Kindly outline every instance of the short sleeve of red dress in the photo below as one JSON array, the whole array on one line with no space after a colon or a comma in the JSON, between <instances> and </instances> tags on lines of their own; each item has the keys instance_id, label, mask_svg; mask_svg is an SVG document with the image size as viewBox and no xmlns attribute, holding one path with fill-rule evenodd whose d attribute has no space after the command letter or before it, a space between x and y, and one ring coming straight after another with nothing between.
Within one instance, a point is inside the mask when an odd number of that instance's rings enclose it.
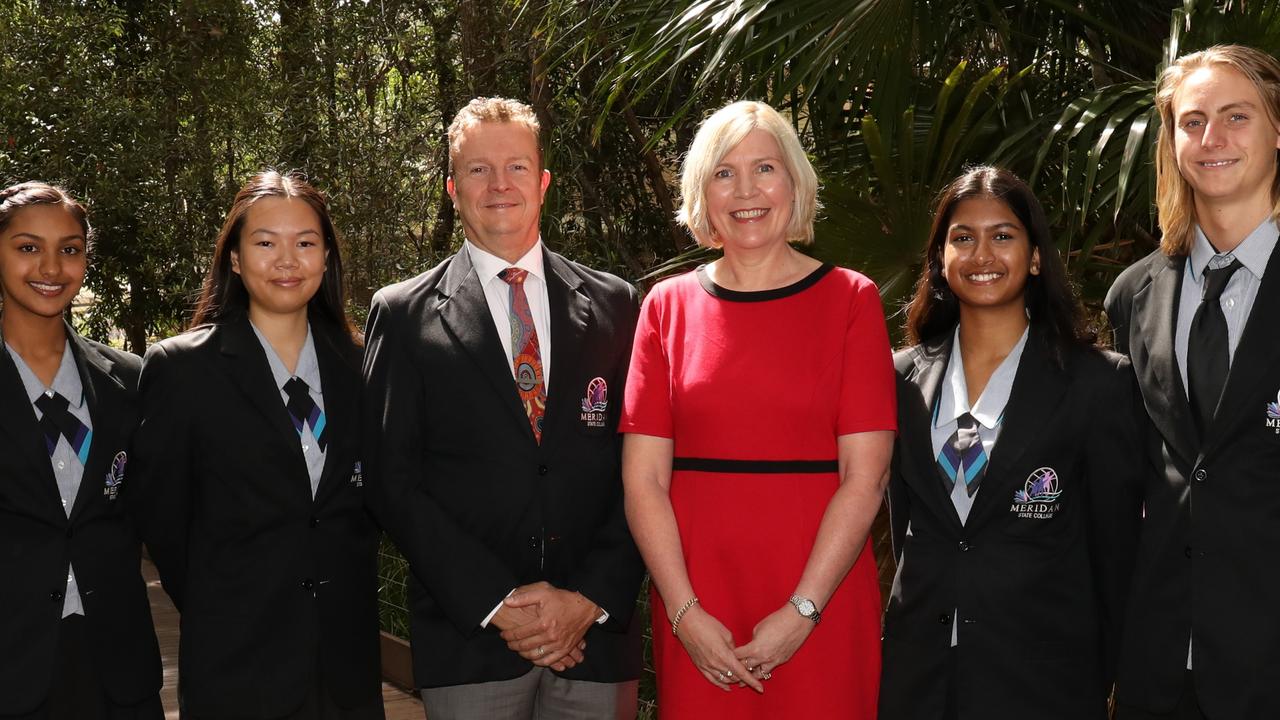
<instances>
[{"instance_id":1,"label":"short sleeve of red dress","mask_svg":"<svg viewBox=\"0 0 1280 720\"><path fill-rule=\"evenodd\" d=\"M844 345L839 408L837 418L837 436L878 430L896 430L896 415L895 379L888 335L881 301L874 283L860 275L853 275L854 292L852 294Z\"/></svg>"},{"instance_id":2,"label":"short sleeve of red dress","mask_svg":"<svg viewBox=\"0 0 1280 720\"><path fill-rule=\"evenodd\" d=\"M659 285L644 300L636 330L624 398L623 411L618 432L641 434L669 438L673 436L670 388L670 367L662 341L661 319L663 314L664 298L663 286Z\"/></svg>"}]
</instances>

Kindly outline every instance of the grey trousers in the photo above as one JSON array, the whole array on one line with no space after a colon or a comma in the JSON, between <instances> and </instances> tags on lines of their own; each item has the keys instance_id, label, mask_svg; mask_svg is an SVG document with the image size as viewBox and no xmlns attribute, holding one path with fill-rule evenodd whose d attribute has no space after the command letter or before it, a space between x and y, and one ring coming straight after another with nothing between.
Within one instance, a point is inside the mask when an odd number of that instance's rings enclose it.
<instances>
[{"instance_id":1,"label":"grey trousers","mask_svg":"<svg viewBox=\"0 0 1280 720\"><path fill-rule=\"evenodd\" d=\"M636 715L638 681L603 683L565 679L546 668L536 667L523 676L510 680L422 689L421 693L427 720L634 720Z\"/></svg>"}]
</instances>

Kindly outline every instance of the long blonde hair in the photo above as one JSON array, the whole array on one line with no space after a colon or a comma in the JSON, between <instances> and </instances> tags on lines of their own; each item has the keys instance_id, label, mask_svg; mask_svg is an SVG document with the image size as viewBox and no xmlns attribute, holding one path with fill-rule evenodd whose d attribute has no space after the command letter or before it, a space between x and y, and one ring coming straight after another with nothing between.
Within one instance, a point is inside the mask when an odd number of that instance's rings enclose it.
<instances>
[{"instance_id":1,"label":"long blonde hair","mask_svg":"<svg viewBox=\"0 0 1280 720\"><path fill-rule=\"evenodd\" d=\"M1242 45L1218 45L1180 57L1163 71L1157 83L1155 102L1161 121L1156 150L1156 198L1159 224L1162 231L1161 249L1168 256L1188 255L1193 243L1196 220L1193 189L1178 169L1175 154L1176 119L1173 115L1173 99L1182 82L1196 70L1217 65L1228 66L1247 78L1258 91L1269 121L1275 126L1280 124L1280 63L1268 53ZM1272 184L1272 218L1280 222L1280 172Z\"/></svg>"}]
</instances>

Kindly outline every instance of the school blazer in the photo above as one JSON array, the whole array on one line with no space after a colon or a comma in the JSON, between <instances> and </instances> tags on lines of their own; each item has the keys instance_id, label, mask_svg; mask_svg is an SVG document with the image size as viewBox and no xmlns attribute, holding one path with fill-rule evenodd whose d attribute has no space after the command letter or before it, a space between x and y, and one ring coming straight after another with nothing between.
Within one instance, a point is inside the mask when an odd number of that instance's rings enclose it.
<instances>
[{"instance_id":1,"label":"school blazer","mask_svg":"<svg viewBox=\"0 0 1280 720\"><path fill-rule=\"evenodd\" d=\"M145 586L140 571L140 547L130 516L125 512L132 476L127 449L138 420L137 387L140 358L78 336L68 324L67 335L93 421L91 448L70 517L65 513L37 419L12 358L0 349L0 715L24 715L46 702L50 691L69 566L73 564L85 613L89 643L105 691L116 705L133 705L156 695L162 684L161 664Z\"/></svg>"},{"instance_id":2,"label":"school blazer","mask_svg":"<svg viewBox=\"0 0 1280 720\"><path fill-rule=\"evenodd\" d=\"M412 567L409 579L415 682L424 688L516 678L533 666L508 648L494 625L478 625L514 587L544 580L559 588L578 591L610 613L608 622L588 628L584 661L561 674L569 679L614 682L638 678L641 669L640 626L634 610L644 569L625 522L620 471L620 437L616 432L638 307L635 290L616 277L584 267L544 249L553 357L541 445L535 440L469 254L463 250L419 277L380 290L374 297L368 322L365 367L368 462L375 512Z\"/></svg>"},{"instance_id":3,"label":"school blazer","mask_svg":"<svg viewBox=\"0 0 1280 720\"><path fill-rule=\"evenodd\" d=\"M317 680L339 706L352 707L375 700L380 690L376 560L377 530L365 508L359 449L359 354L328 321L312 317L311 326L320 371L329 438L322 478L314 501L298 437L276 386L265 353L246 318L240 317L167 339L148 350L141 375L142 422L134 444L138 470L135 509L141 534L160 572L162 583L181 613L180 672L183 708L197 717L281 717L297 709Z\"/></svg>"},{"instance_id":4,"label":"school blazer","mask_svg":"<svg viewBox=\"0 0 1280 720\"><path fill-rule=\"evenodd\" d=\"M1041 334L1034 325L1017 369L999 437L966 524L962 525L936 468L931 441L932 412L950 358L952 336L896 353L899 436L895 446L889 491L893 545L898 567L885 619L879 717L883 720L935 720L941 716L951 674L951 622L958 608L958 706L960 719L1105 720L1140 515L1140 484L1145 460L1132 450L1140 444L1143 420L1129 363L1115 354L1081 346L1065 351L1061 368L1052 359Z\"/></svg>"},{"instance_id":5,"label":"school blazer","mask_svg":"<svg viewBox=\"0 0 1280 720\"><path fill-rule=\"evenodd\" d=\"M1117 690L1119 702L1159 713L1174 708L1186 675L1188 637L1193 638L1194 683L1201 707L1210 718L1280 718L1280 573L1276 571L1275 552L1280 540L1280 252L1272 254L1231 366L1217 413L1202 443L1198 437L1174 352L1177 303L1187 260L1154 253L1124 271L1112 287L1105 302L1117 349L1130 355L1154 430L1145 447L1155 470L1146 483L1146 511Z\"/></svg>"}]
</instances>

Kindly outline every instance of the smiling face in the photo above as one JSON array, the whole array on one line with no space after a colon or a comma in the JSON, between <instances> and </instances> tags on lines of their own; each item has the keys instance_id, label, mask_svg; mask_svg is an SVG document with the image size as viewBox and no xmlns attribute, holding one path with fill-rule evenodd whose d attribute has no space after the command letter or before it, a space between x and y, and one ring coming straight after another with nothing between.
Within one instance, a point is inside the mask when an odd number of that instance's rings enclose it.
<instances>
[{"instance_id":1,"label":"smiling face","mask_svg":"<svg viewBox=\"0 0 1280 720\"><path fill-rule=\"evenodd\" d=\"M284 315L306 312L307 305L321 285L328 253L319 216L305 201L281 197L267 197L256 201L247 211L239 237L239 246L230 253L233 272L239 274L249 296L251 316L261 313Z\"/></svg>"},{"instance_id":2,"label":"smiling face","mask_svg":"<svg viewBox=\"0 0 1280 720\"><path fill-rule=\"evenodd\" d=\"M1178 170L1194 190L1197 213L1202 214L1215 208L1231 207L1233 212L1266 214L1272 206L1271 191L1276 171L1276 152L1280 145L1280 133L1268 116L1261 96L1250 80L1231 66L1215 64L1197 69L1184 79L1173 96L1172 113L1176 127L1174 131L1174 152Z\"/></svg>"},{"instance_id":3,"label":"smiling face","mask_svg":"<svg viewBox=\"0 0 1280 720\"><path fill-rule=\"evenodd\" d=\"M1004 201L990 197L975 197L960 201L952 211L942 252L943 275L960 304L975 307L1002 307L1014 304L1021 308L1025 306L1024 293L1029 275L1039 274L1039 252L1032 247L1026 228Z\"/></svg>"},{"instance_id":4,"label":"smiling face","mask_svg":"<svg viewBox=\"0 0 1280 720\"><path fill-rule=\"evenodd\" d=\"M467 238L485 251L514 263L538 241L540 210L550 179L550 172L541 168L536 140L532 131L521 124L508 122L480 122L466 129L453 160L453 174L447 179L447 189L459 214Z\"/></svg>"},{"instance_id":5,"label":"smiling face","mask_svg":"<svg viewBox=\"0 0 1280 720\"><path fill-rule=\"evenodd\" d=\"M716 167L705 189L707 216L714 233L714 239L729 251L761 248L786 241L787 230L792 218L794 202L794 184L783 160L783 155L775 138L766 130L754 129L729 151Z\"/></svg>"},{"instance_id":6,"label":"smiling face","mask_svg":"<svg viewBox=\"0 0 1280 720\"><path fill-rule=\"evenodd\" d=\"M19 316L59 319L81 289L87 267L86 240L80 223L62 206L51 204L37 204L18 210L0 235L0 287L3 291L5 316L14 321Z\"/></svg>"}]
</instances>

